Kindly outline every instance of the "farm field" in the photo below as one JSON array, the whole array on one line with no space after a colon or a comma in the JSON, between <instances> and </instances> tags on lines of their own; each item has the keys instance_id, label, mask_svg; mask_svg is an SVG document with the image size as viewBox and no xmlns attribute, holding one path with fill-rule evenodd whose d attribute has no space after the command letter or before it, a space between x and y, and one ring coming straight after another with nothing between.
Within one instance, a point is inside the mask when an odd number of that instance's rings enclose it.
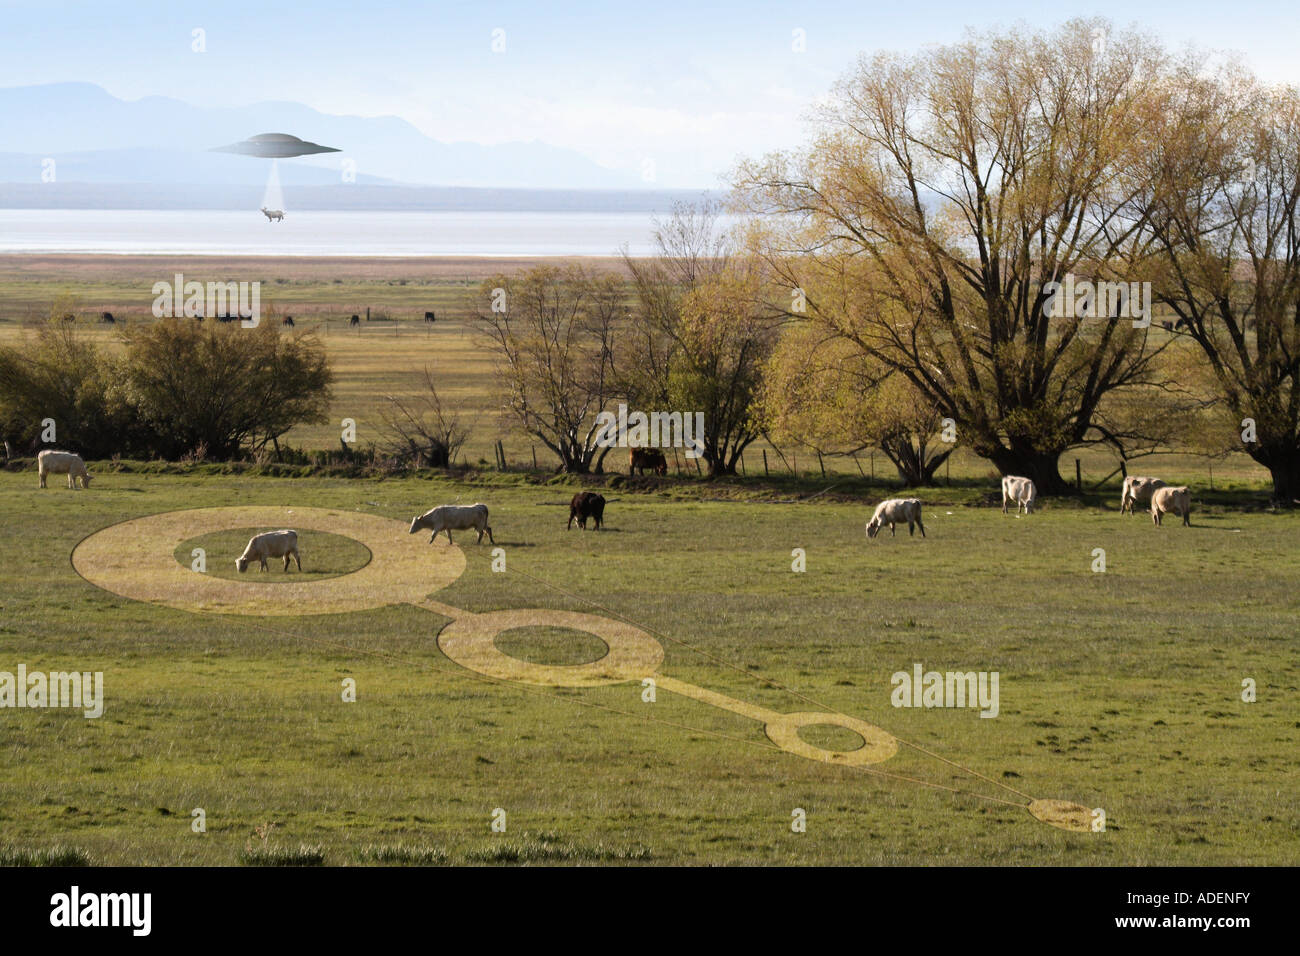
<instances>
[{"instance_id":1,"label":"farm field","mask_svg":"<svg viewBox=\"0 0 1300 956\"><path fill-rule=\"evenodd\" d=\"M355 480L226 475L199 466L173 475L99 462L90 491L37 490L35 469L0 471L0 514L10 546L0 550L0 669L103 671L104 716L91 720L72 710L8 710L3 717L5 784L0 790L0 860L60 853L102 864L623 862L661 864L1293 865L1300 861L1300 817L1293 765L1299 748L1300 518L1197 503L1190 528L1117 515L1117 500L1045 501L1032 517L1003 516L976 485L924 491L927 537L863 538L869 507L854 501L713 500L707 484L607 488L606 531L564 532L573 483L500 475ZM130 519L191 508L267 509L332 509L340 525L374 515L394 522L377 540L300 528L305 581L324 614L204 613L133 599L92 584L71 556L83 538ZM625 617L665 647L658 675L780 713L833 710L867 721L952 763L904 746L890 759L859 770L801 758L774 747L756 720L662 688L648 704L639 681L566 689L487 681L446 657L437 640L448 619L437 606L473 613L519 610L497 650L541 666L581 665L606 651L594 636L553 626L533 608ZM892 673L934 669L1000 673L1000 713L990 720L974 709L891 707ZM493 573L491 547L457 533L465 571L439 589L440 570L455 564L452 546L405 534L410 517L438 503L487 501L507 570ZM293 587L298 572L235 575L232 561L258 522L232 517L227 531L195 533L154 557L186 572L192 545L205 547L217 587ZM427 601L339 611L349 575L400 551L419 574L427 561ZM1079 833L1048 827L1022 809L1029 798L1055 798L1106 811L1106 833ZM856 742L845 730L819 725L800 732L809 744L848 751ZM806 548L807 571L791 571L793 548ZM205 810L207 833L191 832L193 809ZM1244 678L1258 683L1258 701L1241 700ZM807 833L791 832L794 810L807 812ZM507 812L506 833L490 831L495 810ZM356 681L356 702L341 700L346 678ZM1106 572L1093 573L1096 548L1105 549Z\"/></svg>"},{"instance_id":2,"label":"farm field","mask_svg":"<svg viewBox=\"0 0 1300 956\"><path fill-rule=\"evenodd\" d=\"M48 317L56 301L77 312L79 332L111 349L119 346L122 329L139 322L151 322L152 283L172 280L176 272L204 281L256 278L263 283L262 307L294 316L297 330L318 333L327 350L336 376L329 424L297 426L285 437L290 446L307 450L338 449L343 418L355 420L358 445L380 442L381 415L389 395L407 399L421 392L425 368L432 370L441 394L471 432L458 460L483 466L495 461L494 445L501 440L510 467L532 468L534 452L542 470L556 463L545 447L512 431L501 416L493 359L485 337L469 326L468 300L484 277L559 261L536 259L344 259L141 256L0 256L0 345L15 342ZM761 439L748 448L741 464L749 476L766 475L821 482L823 466L828 476L889 482L895 473L884 455L826 458L821 464L809 450L775 448ZM1130 473L1154 473L1201 489L1251 491L1267 488L1268 472L1241 453L1215 460L1169 452L1129 462ZM1118 458L1110 448L1098 447L1071 453L1062 461L1061 474L1072 481L1077 456L1085 489L1110 478L1104 487L1119 495ZM944 474L955 482L988 481L996 487L996 472L989 463L958 447ZM621 270L617 258L581 260L592 269ZM348 318L370 306L375 320L352 330ZM95 320L104 310L114 313L122 327L99 325ZM436 311L437 323L421 321L426 310ZM674 470L691 468L684 459L669 463ZM610 459L614 471L627 466L625 460Z\"/></svg>"}]
</instances>

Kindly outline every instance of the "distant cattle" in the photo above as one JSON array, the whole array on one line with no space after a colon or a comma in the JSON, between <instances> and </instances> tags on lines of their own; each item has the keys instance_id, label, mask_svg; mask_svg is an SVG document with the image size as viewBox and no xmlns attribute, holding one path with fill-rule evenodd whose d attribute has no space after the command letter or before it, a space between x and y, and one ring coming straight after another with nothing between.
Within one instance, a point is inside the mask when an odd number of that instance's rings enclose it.
<instances>
[{"instance_id":1,"label":"distant cattle","mask_svg":"<svg viewBox=\"0 0 1300 956\"><path fill-rule=\"evenodd\" d=\"M487 505L480 503L469 506L445 505L436 507L427 512L412 519L409 533L413 534L422 529L431 530L430 544L434 541L438 533L442 532L446 533L449 544L454 544L451 534L451 530L464 530L473 529L477 531L476 543L480 543L485 532L493 545L492 530L488 523L489 518Z\"/></svg>"},{"instance_id":2,"label":"distant cattle","mask_svg":"<svg viewBox=\"0 0 1300 956\"><path fill-rule=\"evenodd\" d=\"M434 311L426 311L424 315L424 321L431 323L436 322L436 317Z\"/></svg>"},{"instance_id":3,"label":"distant cattle","mask_svg":"<svg viewBox=\"0 0 1300 956\"><path fill-rule=\"evenodd\" d=\"M285 529L256 535L250 539L243 554L236 561L236 567L239 573L244 573L252 561L257 561L261 571L268 571L267 558L283 558L283 571L288 572L291 556L300 572L302 571L296 530Z\"/></svg>"},{"instance_id":4,"label":"distant cattle","mask_svg":"<svg viewBox=\"0 0 1300 956\"><path fill-rule=\"evenodd\" d=\"M648 468L658 475L667 475L667 469L666 458L661 450L654 448L629 448L629 475L635 474L639 470L643 475Z\"/></svg>"},{"instance_id":5,"label":"distant cattle","mask_svg":"<svg viewBox=\"0 0 1300 956\"><path fill-rule=\"evenodd\" d=\"M294 327L295 323L293 317L286 315L282 320L282 325L289 327Z\"/></svg>"},{"instance_id":6,"label":"distant cattle","mask_svg":"<svg viewBox=\"0 0 1300 956\"><path fill-rule=\"evenodd\" d=\"M76 318L73 313L66 313L61 316L61 320L65 322L75 322Z\"/></svg>"},{"instance_id":7,"label":"distant cattle","mask_svg":"<svg viewBox=\"0 0 1300 956\"><path fill-rule=\"evenodd\" d=\"M603 496L594 492L582 491L574 495L570 504L570 514L567 529L571 529L576 519L580 529L585 530L588 518L592 519L594 523L594 530L599 531L603 520L603 512L606 502Z\"/></svg>"},{"instance_id":8,"label":"distant cattle","mask_svg":"<svg viewBox=\"0 0 1300 956\"><path fill-rule=\"evenodd\" d=\"M1031 514L1036 498L1036 487L1033 481L1029 478L1014 476L1004 476L1002 480L1002 513L1007 514L1007 506L1009 502L1015 502L1018 515L1023 508L1026 515Z\"/></svg>"},{"instance_id":9,"label":"distant cattle","mask_svg":"<svg viewBox=\"0 0 1300 956\"><path fill-rule=\"evenodd\" d=\"M1155 490L1165 487L1167 483L1157 478L1141 476L1127 476L1123 483L1120 514L1126 513L1135 514L1135 504L1148 502Z\"/></svg>"},{"instance_id":10,"label":"distant cattle","mask_svg":"<svg viewBox=\"0 0 1300 956\"><path fill-rule=\"evenodd\" d=\"M101 315L101 323L115 324L115 318L111 312L103 312Z\"/></svg>"},{"instance_id":11,"label":"distant cattle","mask_svg":"<svg viewBox=\"0 0 1300 956\"><path fill-rule=\"evenodd\" d=\"M78 454L49 449L38 453L38 488L47 488L47 475L52 474L68 474L68 488L75 490L80 479L82 489L88 489L91 479L83 460Z\"/></svg>"},{"instance_id":12,"label":"distant cattle","mask_svg":"<svg viewBox=\"0 0 1300 956\"><path fill-rule=\"evenodd\" d=\"M895 524L907 522L910 537L914 534L914 526L920 530L923 538L927 536L922 521L922 503L918 498L888 499L880 503L866 526L866 535L868 539L874 539L886 523L890 527L891 537L895 535Z\"/></svg>"},{"instance_id":13,"label":"distant cattle","mask_svg":"<svg viewBox=\"0 0 1300 956\"><path fill-rule=\"evenodd\" d=\"M268 222L275 221L283 221L284 217L284 212L281 210L269 210L265 207L261 207L261 212L268 218Z\"/></svg>"},{"instance_id":14,"label":"distant cattle","mask_svg":"<svg viewBox=\"0 0 1300 956\"><path fill-rule=\"evenodd\" d=\"M1190 526L1190 493L1187 486L1172 487L1166 486L1155 490L1151 497L1151 512L1154 524L1158 526L1162 524L1163 513L1172 513L1182 518L1183 526Z\"/></svg>"},{"instance_id":15,"label":"distant cattle","mask_svg":"<svg viewBox=\"0 0 1300 956\"><path fill-rule=\"evenodd\" d=\"M351 327L358 327L360 323L360 319L357 314L353 314L350 319L350 323L349 323Z\"/></svg>"}]
</instances>

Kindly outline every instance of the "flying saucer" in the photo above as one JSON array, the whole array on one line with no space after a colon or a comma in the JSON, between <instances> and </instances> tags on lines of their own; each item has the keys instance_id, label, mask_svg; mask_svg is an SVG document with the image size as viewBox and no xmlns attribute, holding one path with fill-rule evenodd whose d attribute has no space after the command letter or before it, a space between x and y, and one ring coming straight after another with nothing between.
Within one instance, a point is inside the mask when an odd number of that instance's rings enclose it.
<instances>
[{"instance_id":1,"label":"flying saucer","mask_svg":"<svg viewBox=\"0 0 1300 956\"><path fill-rule=\"evenodd\" d=\"M341 151L338 149L309 142L288 134L278 133L266 133L253 136L245 140L210 150L266 158L287 158L305 155Z\"/></svg>"}]
</instances>

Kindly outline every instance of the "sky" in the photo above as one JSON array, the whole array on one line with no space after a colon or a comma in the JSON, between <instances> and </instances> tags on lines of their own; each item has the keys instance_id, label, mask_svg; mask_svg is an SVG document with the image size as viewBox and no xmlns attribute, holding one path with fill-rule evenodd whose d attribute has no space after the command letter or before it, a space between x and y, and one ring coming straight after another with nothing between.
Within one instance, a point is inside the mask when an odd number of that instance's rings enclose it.
<instances>
[{"instance_id":1,"label":"sky","mask_svg":"<svg viewBox=\"0 0 1300 956\"><path fill-rule=\"evenodd\" d=\"M1266 81L1300 83L1300 60L1294 50L1300 19L1298 0L1235 0L1231 3L1096 0L1081 4L1019 0L985 3L854 0L847 2L708 2L435 2L232 0L217 3L0 0L0 87L71 81L92 82L124 100L162 94L203 106L237 106L265 100L297 101L326 113L402 117L436 140L486 143L536 140L579 151L605 166L633 170L652 168L656 187L718 187L739 158L798 146L808 137L808 109L864 52L915 50L960 39L967 28L1054 26L1075 16L1097 16L1150 30L1172 49L1191 43L1201 49L1236 53ZM195 51L195 30L202 31L203 52Z\"/></svg>"}]
</instances>

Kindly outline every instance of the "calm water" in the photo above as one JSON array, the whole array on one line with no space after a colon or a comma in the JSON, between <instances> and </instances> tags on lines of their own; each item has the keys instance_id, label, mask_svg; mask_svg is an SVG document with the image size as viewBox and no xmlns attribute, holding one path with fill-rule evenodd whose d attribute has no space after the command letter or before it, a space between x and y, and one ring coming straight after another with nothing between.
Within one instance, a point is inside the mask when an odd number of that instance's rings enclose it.
<instances>
[{"instance_id":1,"label":"calm water","mask_svg":"<svg viewBox=\"0 0 1300 956\"><path fill-rule=\"evenodd\" d=\"M27 210L0 209L0 252L340 256L411 256L434 255L477 256L616 256L624 243L635 256L653 253L651 213L441 212L348 212L287 210L284 222L271 223L258 211Z\"/></svg>"}]
</instances>

